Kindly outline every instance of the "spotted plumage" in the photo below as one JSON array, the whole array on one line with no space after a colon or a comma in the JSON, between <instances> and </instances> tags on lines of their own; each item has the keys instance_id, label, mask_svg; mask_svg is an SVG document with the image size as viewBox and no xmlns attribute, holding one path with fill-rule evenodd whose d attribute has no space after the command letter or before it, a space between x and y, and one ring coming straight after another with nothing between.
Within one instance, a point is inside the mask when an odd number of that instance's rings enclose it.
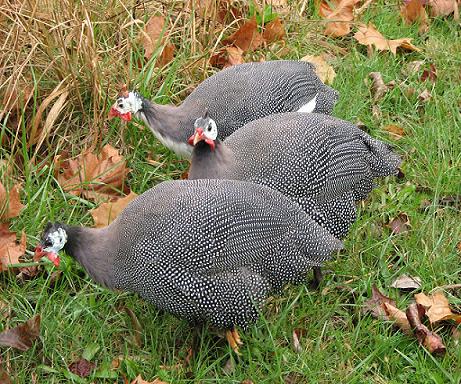
<instances>
[{"instance_id":1,"label":"spotted plumage","mask_svg":"<svg viewBox=\"0 0 461 384\"><path fill-rule=\"evenodd\" d=\"M298 203L319 223L337 237L342 238L347 234L350 224L355 220L356 214L355 201L365 198L372 189L374 178L396 173L401 159L384 143L371 137L351 123L326 115L313 113L307 114L293 112L273 115L248 123L223 141L215 140L213 149L204 139L216 137L216 125L210 124L211 117L197 119L194 140L195 144L189 176L190 179L214 178L223 179L245 180L268 186L279 191Z\"/></svg>"},{"instance_id":2,"label":"spotted plumage","mask_svg":"<svg viewBox=\"0 0 461 384\"><path fill-rule=\"evenodd\" d=\"M96 281L111 288L135 292L161 309L193 322L207 322L217 327L229 329L237 325L244 327L257 318L259 307L270 293L279 290L284 284L301 282L310 268L321 265L336 250L341 248L341 242L313 221L297 205L274 190L251 183L228 180L185 180L164 182L142 194L129 204L113 223L102 229L75 227L59 224L47 227L42 239L42 247L36 247L42 252L48 249L56 250L53 243L62 245L63 236L59 230L65 230L65 251L76 259Z\"/></svg>"},{"instance_id":3,"label":"spotted plumage","mask_svg":"<svg viewBox=\"0 0 461 384\"><path fill-rule=\"evenodd\" d=\"M330 114L338 98L337 92L322 83L315 73L313 65L302 61L269 61L260 63L249 63L233 66L217 73L204 81L177 107L160 105L153 103L134 92L127 92L118 99L111 109L111 116L119 116L126 120L131 119L131 114L143 120L162 143L179 155L190 157L193 148L185 141L193 132L193 122L207 110L219 126L219 138L223 139L247 123L274 113L296 111L325 113Z\"/></svg>"}]
</instances>

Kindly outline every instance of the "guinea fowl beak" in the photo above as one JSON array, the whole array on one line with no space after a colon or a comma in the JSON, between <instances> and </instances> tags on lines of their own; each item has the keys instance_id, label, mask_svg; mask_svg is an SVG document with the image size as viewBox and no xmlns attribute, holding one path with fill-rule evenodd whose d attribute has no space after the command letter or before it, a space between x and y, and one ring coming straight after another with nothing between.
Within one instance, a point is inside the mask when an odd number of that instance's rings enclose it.
<instances>
[{"instance_id":1,"label":"guinea fowl beak","mask_svg":"<svg viewBox=\"0 0 461 384\"><path fill-rule=\"evenodd\" d=\"M205 139L203 132L204 134L203 128L199 128L201 127L197 128L196 129L195 135L193 139L193 144L194 146L199 142Z\"/></svg>"},{"instance_id":2,"label":"guinea fowl beak","mask_svg":"<svg viewBox=\"0 0 461 384\"><path fill-rule=\"evenodd\" d=\"M53 262L53 264L57 267L59 267L60 263L60 259L58 255L52 252L48 252L44 251L42 246L41 245L37 245L35 249L34 257L34 261L39 261L42 257L46 256L49 260Z\"/></svg>"}]
</instances>

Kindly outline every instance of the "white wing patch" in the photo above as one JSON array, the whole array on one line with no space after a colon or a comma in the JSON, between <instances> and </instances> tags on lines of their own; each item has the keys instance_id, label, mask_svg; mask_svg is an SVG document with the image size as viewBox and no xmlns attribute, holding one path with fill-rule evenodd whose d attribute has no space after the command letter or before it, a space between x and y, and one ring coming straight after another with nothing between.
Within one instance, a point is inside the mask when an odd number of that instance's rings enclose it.
<instances>
[{"instance_id":1,"label":"white wing patch","mask_svg":"<svg viewBox=\"0 0 461 384\"><path fill-rule=\"evenodd\" d=\"M300 109L296 112L309 113L313 112L316 106L316 100L318 93L314 96L314 98L304 105L300 107Z\"/></svg>"}]
</instances>

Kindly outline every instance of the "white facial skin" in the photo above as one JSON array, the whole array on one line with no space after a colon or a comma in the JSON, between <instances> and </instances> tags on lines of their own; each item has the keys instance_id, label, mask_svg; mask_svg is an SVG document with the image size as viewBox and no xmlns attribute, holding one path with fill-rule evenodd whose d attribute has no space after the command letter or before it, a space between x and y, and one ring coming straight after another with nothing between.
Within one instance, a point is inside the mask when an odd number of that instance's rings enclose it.
<instances>
[{"instance_id":1,"label":"white facial skin","mask_svg":"<svg viewBox=\"0 0 461 384\"><path fill-rule=\"evenodd\" d=\"M195 121L194 126L196 128L200 127L203 128L203 132L205 137L208 139L212 140L216 140L218 132L217 126L214 120L210 118L200 118Z\"/></svg>"},{"instance_id":2,"label":"white facial skin","mask_svg":"<svg viewBox=\"0 0 461 384\"><path fill-rule=\"evenodd\" d=\"M48 234L47 239L52 245L47 247L43 249L43 251L48 252L55 254L56 254L63 248L67 241L67 234L63 228L58 228L57 230Z\"/></svg>"},{"instance_id":3,"label":"white facial skin","mask_svg":"<svg viewBox=\"0 0 461 384\"><path fill-rule=\"evenodd\" d=\"M142 101L140 97L134 92L129 92L128 96L126 97L119 97L114 105L114 107L119 113L124 114L130 112L134 114L139 111L142 107Z\"/></svg>"}]
</instances>

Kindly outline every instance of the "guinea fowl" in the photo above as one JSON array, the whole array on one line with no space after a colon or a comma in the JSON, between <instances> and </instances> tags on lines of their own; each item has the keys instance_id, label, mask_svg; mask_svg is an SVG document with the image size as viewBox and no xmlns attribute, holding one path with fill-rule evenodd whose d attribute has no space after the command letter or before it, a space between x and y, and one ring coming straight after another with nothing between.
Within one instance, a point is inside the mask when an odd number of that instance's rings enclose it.
<instances>
[{"instance_id":1,"label":"guinea fowl","mask_svg":"<svg viewBox=\"0 0 461 384\"><path fill-rule=\"evenodd\" d=\"M36 249L36 257L46 256L59 266L58 251L63 249L80 263L95 281L110 288L135 292L158 307L193 323L207 322L216 327L226 329L226 335L233 349L238 349L239 339L235 326L245 327L257 319L259 307L269 294L282 288L284 284L301 282L310 268L321 265L336 250L341 249L343 243L313 221L293 202L274 190L251 183L228 180L184 180L164 182L147 191L131 202L109 226L99 229L57 224L48 224Z\"/></svg>"},{"instance_id":2,"label":"guinea fowl","mask_svg":"<svg viewBox=\"0 0 461 384\"><path fill-rule=\"evenodd\" d=\"M189 179L223 179L246 180L273 188L295 201L318 223L327 229L337 238L344 238L356 217L356 201L365 198L373 188L373 178L396 173L401 160L386 144L371 137L351 123L326 115L313 113L307 114L293 112L273 115L248 123L221 142L218 138L218 129L215 121L206 115L195 122L195 134L188 139L194 147L191 166L189 172Z\"/></svg>"},{"instance_id":3,"label":"guinea fowl","mask_svg":"<svg viewBox=\"0 0 461 384\"><path fill-rule=\"evenodd\" d=\"M217 73L204 81L178 106L154 104L135 92L123 91L110 110L109 117L119 117L129 122L133 115L143 120L161 142L167 147L178 154L187 157L191 157L192 147L187 144L187 138L193 134L193 124L196 118L203 115L207 110L214 117L220 128L219 138L223 139L250 121L275 113L292 111L325 113L330 114L338 98L337 92L322 83L315 73L312 63L300 61L269 61L258 63L247 63L233 66Z\"/></svg>"}]
</instances>

